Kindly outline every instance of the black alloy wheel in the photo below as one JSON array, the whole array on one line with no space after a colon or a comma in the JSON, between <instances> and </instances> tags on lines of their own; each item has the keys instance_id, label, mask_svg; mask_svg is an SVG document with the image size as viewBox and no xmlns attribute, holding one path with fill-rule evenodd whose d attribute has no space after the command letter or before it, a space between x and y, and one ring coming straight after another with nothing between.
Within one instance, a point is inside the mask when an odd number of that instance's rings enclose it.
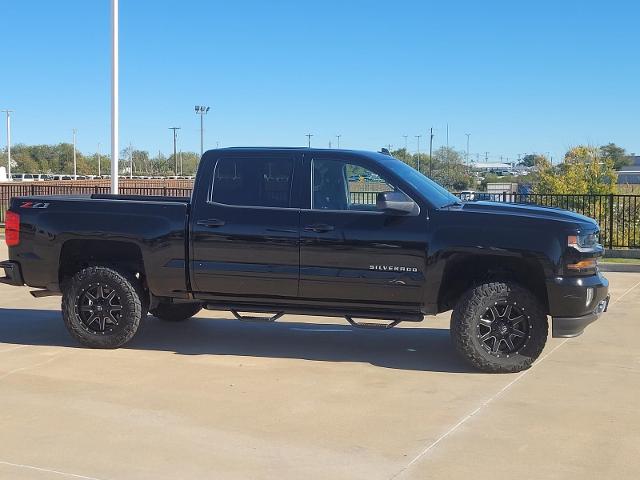
<instances>
[{"instance_id":1,"label":"black alloy wheel","mask_svg":"<svg viewBox=\"0 0 640 480\"><path fill-rule=\"evenodd\" d=\"M122 302L120 297L115 290L107 285L98 283L90 285L81 291L76 302L76 313L80 318L82 325L88 332L96 334L103 334L111 333L119 326L122 319Z\"/></svg>"},{"instance_id":2,"label":"black alloy wheel","mask_svg":"<svg viewBox=\"0 0 640 480\"><path fill-rule=\"evenodd\" d=\"M529 321L530 317L525 312L525 308L517 305L517 302L509 303L502 302L500 303L496 302L495 305L490 306L480 318L477 324L477 334L485 349L491 354L497 356L514 354L519 352L526 344L531 335L532 326Z\"/></svg>"}]
</instances>

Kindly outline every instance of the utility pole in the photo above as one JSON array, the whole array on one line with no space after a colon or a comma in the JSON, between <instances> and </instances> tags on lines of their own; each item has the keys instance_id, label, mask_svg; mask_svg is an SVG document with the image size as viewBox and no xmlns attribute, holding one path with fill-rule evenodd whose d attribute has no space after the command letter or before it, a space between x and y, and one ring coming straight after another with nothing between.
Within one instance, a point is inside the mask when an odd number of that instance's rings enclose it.
<instances>
[{"instance_id":1,"label":"utility pole","mask_svg":"<svg viewBox=\"0 0 640 480\"><path fill-rule=\"evenodd\" d=\"M119 66L118 58L119 52L119 25L118 0L111 0L111 6L112 60L111 93L111 194L118 194L119 189L118 180L119 140L119 80L118 76Z\"/></svg>"},{"instance_id":2,"label":"utility pole","mask_svg":"<svg viewBox=\"0 0 640 480\"><path fill-rule=\"evenodd\" d=\"M73 134L73 179L77 181L77 171L76 150L76 135L77 131L75 128L72 130Z\"/></svg>"},{"instance_id":3,"label":"utility pole","mask_svg":"<svg viewBox=\"0 0 640 480\"><path fill-rule=\"evenodd\" d=\"M420 173L421 172L420 163L420 141L421 135L417 135L415 136L417 139L417 169Z\"/></svg>"},{"instance_id":4,"label":"utility pole","mask_svg":"<svg viewBox=\"0 0 640 480\"><path fill-rule=\"evenodd\" d=\"M177 131L182 127L169 127L170 130L173 130L173 151L174 153L175 175L178 175L178 168L177 147Z\"/></svg>"},{"instance_id":5,"label":"utility pole","mask_svg":"<svg viewBox=\"0 0 640 480\"><path fill-rule=\"evenodd\" d=\"M449 125L447 122L446 127L446 146L448 150L449 148Z\"/></svg>"},{"instance_id":6,"label":"utility pole","mask_svg":"<svg viewBox=\"0 0 640 480\"><path fill-rule=\"evenodd\" d=\"M1 111L6 112L6 120L7 142L7 176L8 180L11 180L11 127L10 114L14 111L6 109Z\"/></svg>"},{"instance_id":7,"label":"utility pole","mask_svg":"<svg viewBox=\"0 0 640 480\"><path fill-rule=\"evenodd\" d=\"M485 152L485 163L489 162L488 161L488 154L491 152Z\"/></svg>"},{"instance_id":8,"label":"utility pole","mask_svg":"<svg viewBox=\"0 0 640 480\"><path fill-rule=\"evenodd\" d=\"M100 156L101 145L99 141L98 143L97 153L98 167L98 175L100 178L101 174L101 154Z\"/></svg>"},{"instance_id":9,"label":"utility pole","mask_svg":"<svg viewBox=\"0 0 640 480\"><path fill-rule=\"evenodd\" d=\"M469 153L470 135L471 135L470 133L466 133L467 140L466 147L466 161L468 165L469 163Z\"/></svg>"},{"instance_id":10,"label":"utility pole","mask_svg":"<svg viewBox=\"0 0 640 480\"><path fill-rule=\"evenodd\" d=\"M309 133L305 135L308 139L308 148L311 148L311 137L313 137L313 134Z\"/></svg>"},{"instance_id":11,"label":"utility pole","mask_svg":"<svg viewBox=\"0 0 640 480\"><path fill-rule=\"evenodd\" d=\"M430 138L429 157L429 177L432 178L432 151L434 134L433 133L433 127L431 127L430 130Z\"/></svg>"},{"instance_id":12,"label":"utility pole","mask_svg":"<svg viewBox=\"0 0 640 480\"><path fill-rule=\"evenodd\" d=\"M204 132L203 119L205 114L207 114L211 107L207 106L195 106L195 112L200 115L200 131L201 135L200 148L201 158L204 152L204 142L203 138Z\"/></svg>"},{"instance_id":13,"label":"utility pole","mask_svg":"<svg viewBox=\"0 0 640 480\"><path fill-rule=\"evenodd\" d=\"M183 173L183 162L182 151L181 149L179 153L180 165L180 174L182 177Z\"/></svg>"},{"instance_id":14,"label":"utility pole","mask_svg":"<svg viewBox=\"0 0 640 480\"><path fill-rule=\"evenodd\" d=\"M133 177L134 164L133 163L133 154L132 145L130 141L129 145L129 149L130 165L130 179L134 178Z\"/></svg>"},{"instance_id":15,"label":"utility pole","mask_svg":"<svg viewBox=\"0 0 640 480\"><path fill-rule=\"evenodd\" d=\"M337 134L339 135L336 135L337 141L337 147L339 150L340 146L340 139L342 135L341 134Z\"/></svg>"}]
</instances>

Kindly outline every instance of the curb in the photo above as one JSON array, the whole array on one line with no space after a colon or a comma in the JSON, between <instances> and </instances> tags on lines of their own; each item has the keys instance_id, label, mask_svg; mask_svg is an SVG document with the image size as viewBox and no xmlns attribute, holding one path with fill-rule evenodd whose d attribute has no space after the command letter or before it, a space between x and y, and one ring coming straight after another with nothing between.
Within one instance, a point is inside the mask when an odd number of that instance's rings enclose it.
<instances>
[{"instance_id":1,"label":"curb","mask_svg":"<svg viewBox=\"0 0 640 480\"><path fill-rule=\"evenodd\" d=\"M623 264L607 263L601 262L598 266L599 270L603 272L619 272L640 273L640 264Z\"/></svg>"}]
</instances>

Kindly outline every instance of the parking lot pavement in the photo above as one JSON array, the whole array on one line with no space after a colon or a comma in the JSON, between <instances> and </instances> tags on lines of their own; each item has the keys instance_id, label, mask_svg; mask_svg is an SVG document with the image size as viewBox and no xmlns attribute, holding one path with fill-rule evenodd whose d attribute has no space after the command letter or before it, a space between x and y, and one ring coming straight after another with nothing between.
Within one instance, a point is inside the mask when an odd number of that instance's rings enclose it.
<instances>
[{"instance_id":1,"label":"parking lot pavement","mask_svg":"<svg viewBox=\"0 0 640 480\"><path fill-rule=\"evenodd\" d=\"M206 312L183 324L168 324L149 317L143 331L125 348L107 351L79 348L66 332L60 318L59 298L32 299L27 289L0 285L0 478L21 479L86 478L90 479L315 478L323 479L460 478L637 478L640 474L640 415L636 406L640 388L640 358L636 333L640 310L640 274L610 273L612 302L608 313L579 338L568 340L551 339L540 361L528 372L510 375L487 375L472 371L456 358L448 343L448 314L385 332L354 330L337 319L288 316L272 325L240 323L224 312Z\"/></svg>"}]
</instances>

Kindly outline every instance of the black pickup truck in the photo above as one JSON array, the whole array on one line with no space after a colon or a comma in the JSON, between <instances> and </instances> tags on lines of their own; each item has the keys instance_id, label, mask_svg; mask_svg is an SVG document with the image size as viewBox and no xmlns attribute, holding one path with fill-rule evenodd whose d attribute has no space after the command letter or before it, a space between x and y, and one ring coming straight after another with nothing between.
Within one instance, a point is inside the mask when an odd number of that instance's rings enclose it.
<instances>
[{"instance_id":1,"label":"black pickup truck","mask_svg":"<svg viewBox=\"0 0 640 480\"><path fill-rule=\"evenodd\" d=\"M237 318L272 321L286 313L345 317L354 327L387 328L452 309L451 334L455 348L475 367L490 372L513 372L528 368L541 352L547 339L549 315L554 337L577 336L608 307L608 281L599 273L597 261L603 252L595 220L559 209L490 202L463 202L425 176L400 161L382 153L300 148L230 148L207 151L201 160L191 198L110 195L14 197L5 220L10 260L0 263L5 272L4 283L35 287L34 296L61 295L63 320L72 335L85 346L113 349L130 341L148 312L161 319L178 322L194 316L201 308L230 310Z\"/></svg>"}]
</instances>

